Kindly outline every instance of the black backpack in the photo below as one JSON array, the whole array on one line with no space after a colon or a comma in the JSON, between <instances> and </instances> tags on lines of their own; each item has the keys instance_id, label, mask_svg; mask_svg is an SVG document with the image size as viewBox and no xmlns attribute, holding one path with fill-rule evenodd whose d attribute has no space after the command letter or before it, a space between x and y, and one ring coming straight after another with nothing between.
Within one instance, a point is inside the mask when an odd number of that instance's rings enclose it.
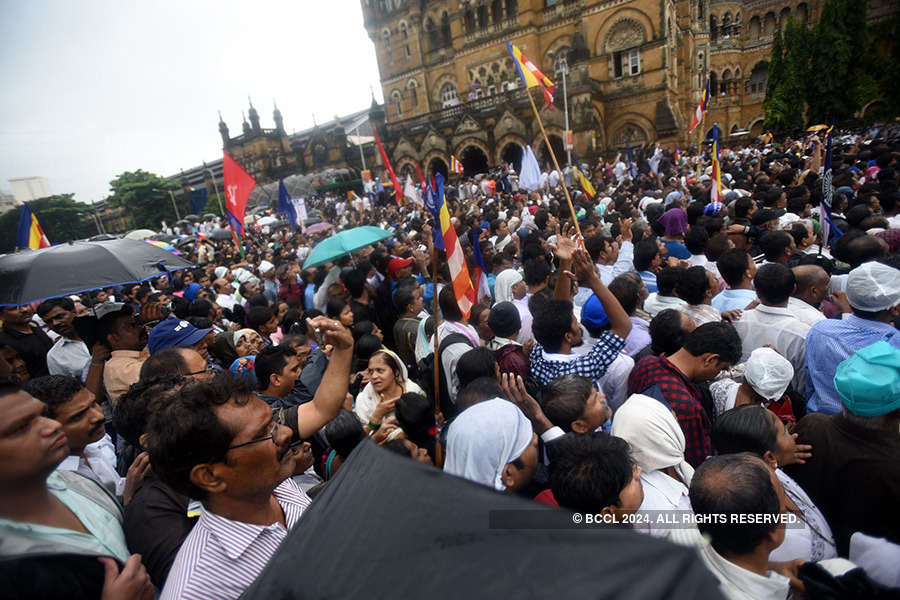
<instances>
[{"instance_id":1,"label":"black backpack","mask_svg":"<svg viewBox=\"0 0 900 600\"><path fill-rule=\"evenodd\" d=\"M435 356L433 351L417 363L419 378L419 385L425 392L428 398L434 403L435 398L434 377ZM451 420L456 414L456 405L450 400L447 377L440 362L438 363L440 394L440 410L447 421ZM471 347L471 342L467 336L459 333L450 333L438 346L438 360L442 356L447 347L459 343L464 343Z\"/></svg>"}]
</instances>

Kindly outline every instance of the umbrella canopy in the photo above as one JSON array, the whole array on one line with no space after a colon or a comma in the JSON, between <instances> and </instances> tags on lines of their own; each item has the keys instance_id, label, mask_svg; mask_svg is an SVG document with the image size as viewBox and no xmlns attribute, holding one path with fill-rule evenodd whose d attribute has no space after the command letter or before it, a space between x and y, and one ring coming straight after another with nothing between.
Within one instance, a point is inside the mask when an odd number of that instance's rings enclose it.
<instances>
[{"instance_id":1,"label":"umbrella canopy","mask_svg":"<svg viewBox=\"0 0 900 600\"><path fill-rule=\"evenodd\" d=\"M183 219L176 221L174 225L179 227L186 226L190 226L190 222L184 219Z\"/></svg>"},{"instance_id":2,"label":"umbrella canopy","mask_svg":"<svg viewBox=\"0 0 900 600\"><path fill-rule=\"evenodd\" d=\"M164 233L159 233L149 238L156 241L169 242L176 239L177 236Z\"/></svg>"},{"instance_id":3,"label":"umbrella canopy","mask_svg":"<svg viewBox=\"0 0 900 600\"><path fill-rule=\"evenodd\" d=\"M372 226L361 226L338 233L324 240L313 248L303 265L304 269L324 264L359 249L393 236L391 232Z\"/></svg>"},{"instance_id":4,"label":"umbrella canopy","mask_svg":"<svg viewBox=\"0 0 900 600\"><path fill-rule=\"evenodd\" d=\"M138 229L129 232L125 234L124 239L135 240L143 240L152 237L158 233L148 229Z\"/></svg>"},{"instance_id":5,"label":"umbrella canopy","mask_svg":"<svg viewBox=\"0 0 900 600\"><path fill-rule=\"evenodd\" d=\"M207 213L203 215L203 219L206 220L214 220L218 218L218 215L211 213Z\"/></svg>"},{"instance_id":6,"label":"umbrella canopy","mask_svg":"<svg viewBox=\"0 0 900 600\"><path fill-rule=\"evenodd\" d=\"M332 224L324 222L319 222L306 228L306 233L311 234L316 233L327 230L333 228Z\"/></svg>"},{"instance_id":7,"label":"umbrella canopy","mask_svg":"<svg viewBox=\"0 0 900 600\"><path fill-rule=\"evenodd\" d=\"M197 236L186 236L178 239L174 244L177 247L179 247L193 243L197 241Z\"/></svg>"},{"instance_id":8,"label":"umbrella canopy","mask_svg":"<svg viewBox=\"0 0 900 600\"><path fill-rule=\"evenodd\" d=\"M278 222L278 217L270 215L269 216L265 216L261 218L257 221L257 225L262 226L270 225Z\"/></svg>"},{"instance_id":9,"label":"umbrella canopy","mask_svg":"<svg viewBox=\"0 0 900 600\"><path fill-rule=\"evenodd\" d=\"M87 240L90 241L101 241L119 239L117 236L110 234L104 233L92 237Z\"/></svg>"},{"instance_id":10,"label":"umbrella canopy","mask_svg":"<svg viewBox=\"0 0 900 600\"><path fill-rule=\"evenodd\" d=\"M232 239L232 233L230 229L224 228L219 228L213 230L209 235L210 238L216 240L223 240Z\"/></svg>"},{"instance_id":11,"label":"umbrella canopy","mask_svg":"<svg viewBox=\"0 0 900 600\"><path fill-rule=\"evenodd\" d=\"M135 240L119 239L99 242L72 242L38 250L23 251L0 258L0 281L4 282L0 290L0 305L18 305L71 294L128 283L138 283L171 271L192 267L192 263L154 245Z\"/></svg>"},{"instance_id":12,"label":"umbrella canopy","mask_svg":"<svg viewBox=\"0 0 900 600\"><path fill-rule=\"evenodd\" d=\"M185 220L192 222L198 222L201 220L200 219L197 215L193 214L189 214L184 217L184 221Z\"/></svg>"},{"instance_id":13,"label":"umbrella canopy","mask_svg":"<svg viewBox=\"0 0 900 600\"><path fill-rule=\"evenodd\" d=\"M244 597L248 599L393 597L398 598L531 598L535 597L660 599L665 598L721 598L716 580L706 569L696 551L629 530L613 529L571 529L572 513L506 494L457 478L384 449L365 438L307 510ZM507 521L506 527L490 527L501 519ZM513 520L532 523L514 528Z\"/></svg>"},{"instance_id":14,"label":"umbrella canopy","mask_svg":"<svg viewBox=\"0 0 900 600\"><path fill-rule=\"evenodd\" d=\"M177 254L182 254L174 246L167 242L159 240L143 240L147 243L163 249L170 252Z\"/></svg>"}]
</instances>

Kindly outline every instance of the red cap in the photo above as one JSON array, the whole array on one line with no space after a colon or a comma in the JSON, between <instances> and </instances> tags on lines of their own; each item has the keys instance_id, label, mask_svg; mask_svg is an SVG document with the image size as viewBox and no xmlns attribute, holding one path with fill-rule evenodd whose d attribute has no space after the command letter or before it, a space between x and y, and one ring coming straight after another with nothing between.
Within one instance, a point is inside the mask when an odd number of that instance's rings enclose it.
<instances>
[{"instance_id":1,"label":"red cap","mask_svg":"<svg viewBox=\"0 0 900 600\"><path fill-rule=\"evenodd\" d=\"M413 258L403 258L393 257L388 264L387 270L389 276L394 277L399 270L408 266L413 263Z\"/></svg>"}]
</instances>

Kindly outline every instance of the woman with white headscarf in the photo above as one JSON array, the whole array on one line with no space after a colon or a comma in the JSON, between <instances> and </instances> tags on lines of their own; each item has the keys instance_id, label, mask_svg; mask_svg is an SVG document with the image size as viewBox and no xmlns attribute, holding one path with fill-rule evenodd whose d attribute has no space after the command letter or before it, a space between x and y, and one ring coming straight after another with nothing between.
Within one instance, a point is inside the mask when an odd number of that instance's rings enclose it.
<instances>
[{"instance_id":1,"label":"woman with white headscarf","mask_svg":"<svg viewBox=\"0 0 900 600\"><path fill-rule=\"evenodd\" d=\"M681 427L669 407L656 399L640 394L634 394L627 399L614 415L611 434L627 441L631 447L634 460L642 470L641 476L644 492L644 498L637 514L649 519L650 523L637 523L635 529L657 537L668 537L672 529L659 527L655 522L657 511L670 511L675 510L692 512L688 489L695 470L684 460L685 440Z\"/></svg>"},{"instance_id":2,"label":"woman with white headscarf","mask_svg":"<svg viewBox=\"0 0 900 600\"><path fill-rule=\"evenodd\" d=\"M794 369L791 363L772 348L763 347L753 350L743 366L743 384L725 377L710 384L709 388L713 399L716 417L735 407L748 404L760 404L775 413L783 422L791 423L796 421L790 400L786 393L787 389L794 377Z\"/></svg>"},{"instance_id":3,"label":"woman with white headscarf","mask_svg":"<svg viewBox=\"0 0 900 600\"><path fill-rule=\"evenodd\" d=\"M515 305L519 313L521 322L520 332L516 339L518 343L523 344L533 337L532 330L532 323L533 319L528 305L527 288L522 274L513 269L506 269L497 276L495 283L495 302L509 301Z\"/></svg>"},{"instance_id":4,"label":"woman with white headscarf","mask_svg":"<svg viewBox=\"0 0 900 600\"><path fill-rule=\"evenodd\" d=\"M444 468L445 472L491 487L499 491L516 492L530 481L537 467L537 437L534 433L530 422L516 405L504 399L495 398L474 405L461 412L450 426L447 441L447 456Z\"/></svg>"},{"instance_id":5,"label":"woman with white headscarf","mask_svg":"<svg viewBox=\"0 0 900 600\"><path fill-rule=\"evenodd\" d=\"M413 393L424 394L423 390L414 382L409 379L406 366L397 354L387 348L381 348L370 357L367 370L368 382L356 398L353 410L363 425L372 430L378 429L385 420L394 416L394 406L403 393Z\"/></svg>"}]
</instances>

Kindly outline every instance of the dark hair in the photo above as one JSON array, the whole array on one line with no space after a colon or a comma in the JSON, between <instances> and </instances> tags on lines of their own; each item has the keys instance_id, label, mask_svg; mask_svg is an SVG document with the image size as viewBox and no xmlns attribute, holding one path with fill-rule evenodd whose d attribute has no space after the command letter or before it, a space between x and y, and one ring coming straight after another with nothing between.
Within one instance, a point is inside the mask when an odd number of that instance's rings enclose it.
<instances>
[{"instance_id":1,"label":"dark hair","mask_svg":"<svg viewBox=\"0 0 900 600\"><path fill-rule=\"evenodd\" d=\"M84 388L80 378L68 375L48 375L34 378L25 383L23 387L25 391L47 405L46 414L51 418L55 417L57 408L61 405L68 402Z\"/></svg>"},{"instance_id":2,"label":"dark hair","mask_svg":"<svg viewBox=\"0 0 900 600\"><path fill-rule=\"evenodd\" d=\"M749 452L762 458L766 451L775 451L778 431L773 425L774 414L766 408L758 404L748 404L733 408L723 413L717 418L711 435L714 447L719 455ZM778 427L782 426L779 420Z\"/></svg>"},{"instance_id":3,"label":"dark hair","mask_svg":"<svg viewBox=\"0 0 900 600\"><path fill-rule=\"evenodd\" d=\"M709 261L715 262L728 250L732 247L731 241L727 234L718 234L711 237L706 247L705 253Z\"/></svg>"},{"instance_id":4,"label":"dark hair","mask_svg":"<svg viewBox=\"0 0 900 600\"><path fill-rule=\"evenodd\" d=\"M734 212L735 218L746 218L754 204L754 200L748 196L744 196L737 199L734 204Z\"/></svg>"},{"instance_id":5,"label":"dark hair","mask_svg":"<svg viewBox=\"0 0 900 600\"><path fill-rule=\"evenodd\" d=\"M688 250L693 255L703 255L710 236L705 227L695 227L690 228L684 235L684 244Z\"/></svg>"},{"instance_id":6,"label":"dark hair","mask_svg":"<svg viewBox=\"0 0 900 600\"><path fill-rule=\"evenodd\" d=\"M389 353L381 349L375 352L369 357L370 359L376 356L381 356L386 364L391 370L395 377L401 377L403 374L403 370L397 359Z\"/></svg>"},{"instance_id":7,"label":"dark hair","mask_svg":"<svg viewBox=\"0 0 900 600\"><path fill-rule=\"evenodd\" d=\"M738 248L732 248L723 253L716 262L717 267L721 276L730 287L734 288L742 283L744 275L749 268L749 264L752 258L746 250Z\"/></svg>"},{"instance_id":8,"label":"dark hair","mask_svg":"<svg viewBox=\"0 0 900 600\"><path fill-rule=\"evenodd\" d=\"M788 301L796 286L796 279L792 270L783 264L775 263L768 263L760 266L753 280L756 292L761 301L772 304L780 304Z\"/></svg>"},{"instance_id":9,"label":"dark hair","mask_svg":"<svg viewBox=\"0 0 900 600\"><path fill-rule=\"evenodd\" d=\"M495 376L497 362L493 351L482 347L469 350L462 354L457 362L456 370L459 383L460 388L479 378L484 377L491 377Z\"/></svg>"},{"instance_id":10,"label":"dark hair","mask_svg":"<svg viewBox=\"0 0 900 600\"><path fill-rule=\"evenodd\" d=\"M640 297L642 289L642 281L633 273L630 275L626 273L613 278L608 287L609 291L614 295L628 315L633 315L637 309L640 301Z\"/></svg>"},{"instance_id":11,"label":"dark hair","mask_svg":"<svg viewBox=\"0 0 900 600\"><path fill-rule=\"evenodd\" d=\"M565 334L571 331L572 327L573 307L572 303L564 300L551 299L542 304L533 315L532 331L535 338L547 352L555 353L559 351L565 339Z\"/></svg>"},{"instance_id":12,"label":"dark hair","mask_svg":"<svg viewBox=\"0 0 900 600\"><path fill-rule=\"evenodd\" d=\"M772 483L770 470L758 457L745 453L711 457L701 464L694 473L690 488L690 500L694 513L699 516L698 528L701 533L710 536L713 548L719 553L725 555L745 555L754 551L779 525L775 522L753 521L745 522L701 518L708 515L777 514L781 512L780 502L775 488Z\"/></svg>"},{"instance_id":13,"label":"dark hair","mask_svg":"<svg viewBox=\"0 0 900 600\"><path fill-rule=\"evenodd\" d=\"M885 241L875 236L864 234L850 240L846 246L844 257L847 263L854 268L870 260L880 258L885 255Z\"/></svg>"},{"instance_id":14,"label":"dark hair","mask_svg":"<svg viewBox=\"0 0 900 600\"><path fill-rule=\"evenodd\" d=\"M338 319L341 313L348 304L343 298L329 298L326 304L326 308L325 312L326 316L332 319Z\"/></svg>"},{"instance_id":15,"label":"dark hair","mask_svg":"<svg viewBox=\"0 0 900 600\"><path fill-rule=\"evenodd\" d=\"M592 381L588 378L572 374L567 374L552 380L544 389L542 396L542 409L550 422L567 432L571 432L571 423L581 417L584 413L586 405L594 389Z\"/></svg>"},{"instance_id":16,"label":"dark hair","mask_svg":"<svg viewBox=\"0 0 900 600\"><path fill-rule=\"evenodd\" d=\"M351 298L359 298L363 293L365 289L366 279L366 273L358 269L353 269L343 274L341 278L349 291Z\"/></svg>"},{"instance_id":17,"label":"dark hair","mask_svg":"<svg viewBox=\"0 0 900 600\"><path fill-rule=\"evenodd\" d=\"M532 258L524 261L524 280L528 286L537 285L546 281L549 276L551 271L550 266L544 258Z\"/></svg>"},{"instance_id":18,"label":"dark hair","mask_svg":"<svg viewBox=\"0 0 900 600\"><path fill-rule=\"evenodd\" d=\"M462 321L463 315L459 307L454 290L453 285L445 285L439 293L438 302L441 313L445 320L457 322Z\"/></svg>"},{"instance_id":19,"label":"dark hair","mask_svg":"<svg viewBox=\"0 0 900 600\"><path fill-rule=\"evenodd\" d=\"M433 458L435 439L430 431L435 425L435 416L433 403L424 395L416 393L405 393L400 396L395 406L395 415L400 426L407 438L418 446L426 449Z\"/></svg>"},{"instance_id":20,"label":"dark hair","mask_svg":"<svg viewBox=\"0 0 900 600\"><path fill-rule=\"evenodd\" d=\"M267 307L253 306L255 307L251 307L247 315L247 327L255 330L258 332L260 327L269 321L274 317L273 311Z\"/></svg>"},{"instance_id":21,"label":"dark hair","mask_svg":"<svg viewBox=\"0 0 900 600\"><path fill-rule=\"evenodd\" d=\"M415 292L417 288L408 286L398 286L398 287L394 294L394 303L397 309L400 314L405 313L411 304L412 305L415 301Z\"/></svg>"},{"instance_id":22,"label":"dark hair","mask_svg":"<svg viewBox=\"0 0 900 600\"><path fill-rule=\"evenodd\" d=\"M189 367L180 351L181 347L170 347L158 351L147 358L141 366L140 371L139 380L147 380L167 374L175 373L182 375L186 375Z\"/></svg>"},{"instance_id":23,"label":"dark hair","mask_svg":"<svg viewBox=\"0 0 900 600\"><path fill-rule=\"evenodd\" d=\"M659 253L659 248L655 237L640 240L634 247L633 265L636 271L644 271L648 270L652 262Z\"/></svg>"},{"instance_id":24,"label":"dark hair","mask_svg":"<svg viewBox=\"0 0 900 600\"><path fill-rule=\"evenodd\" d=\"M694 266L687 269L679 281L676 288L678 296L690 305L698 305L702 303L706 294L710 287L708 275L709 271L704 266Z\"/></svg>"},{"instance_id":25,"label":"dark hair","mask_svg":"<svg viewBox=\"0 0 900 600\"><path fill-rule=\"evenodd\" d=\"M773 261L779 259L786 249L790 248L793 237L788 233L784 231L767 231L760 236L759 241L759 248L764 253L766 260Z\"/></svg>"},{"instance_id":26,"label":"dark hair","mask_svg":"<svg viewBox=\"0 0 900 600\"><path fill-rule=\"evenodd\" d=\"M37 315L42 318L54 308L59 307L64 310L72 312L75 308L74 303L69 297L60 297L58 298L51 298L40 303L37 308Z\"/></svg>"},{"instance_id":27,"label":"dark hair","mask_svg":"<svg viewBox=\"0 0 900 600\"><path fill-rule=\"evenodd\" d=\"M663 267L657 276L658 295L667 296L674 296L678 284L686 271L684 267Z\"/></svg>"},{"instance_id":28,"label":"dark hair","mask_svg":"<svg viewBox=\"0 0 900 600\"><path fill-rule=\"evenodd\" d=\"M195 299L189 306L188 315L194 317L201 317L208 318L213 308L213 304L209 300L203 299Z\"/></svg>"},{"instance_id":29,"label":"dark hair","mask_svg":"<svg viewBox=\"0 0 900 600\"><path fill-rule=\"evenodd\" d=\"M339 413L334 419L324 426L323 432L326 440L334 452L345 460L353 450L365 437L364 429L356 415L352 412L342 408Z\"/></svg>"},{"instance_id":30,"label":"dark hair","mask_svg":"<svg viewBox=\"0 0 900 600\"><path fill-rule=\"evenodd\" d=\"M481 377L472 381L468 384L464 386L460 386L457 398L456 405L459 413L475 404L498 397L505 398L505 394L493 373L489 377Z\"/></svg>"},{"instance_id":31,"label":"dark hair","mask_svg":"<svg viewBox=\"0 0 900 600\"><path fill-rule=\"evenodd\" d=\"M158 406L151 416L148 428L148 449L154 473L175 490L192 498L203 500L207 495L206 491L193 484L190 478L193 467L203 463L227 462L227 453L236 433L219 419L215 409L230 402L245 406L255 395L245 380L235 378L228 372L219 375L211 382L192 381L185 384L174 397L172 402Z\"/></svg>"},{"instance_id":32,"label":"dark hair","mask_svg":"<svg viewBox=\"0 0 900 600\"><path fill-rule=\"evenodd\" d=\"M270 377L274 374L280 375L287 364L288 358L292 356L296 356L296 352L292 347L281 344L278 345L266 347L256 355L254 362L254 370L260 391L268 388L270 384Z\"/></svg>"},{"instance_id":33,"label":"dark hair","mask_svg":"<svg viewBox=\"0 0 900 600\"><path fill-rule=\"evenodd\" d=\"M742 343L739 335L731 324L724 322L709 322L701 325L687 335L683 347L692 355L696 357L708 353L719 355L720 360L732 365L739 363L742 353Z\"/></svg>"},{"instance_id":34,"label":"dark hair","mask_svg":"<svg viewBox=\"0 0 900 600\"><path fill-rule=\"evenodd\" d=\"M370 334L364 334L355 343L354 349L356 361L354 372L367 368L368 361L370 357L382 348L382 342L377 336Z\"/></svg>"},{"instance_id":35,"label":"dark hair","mask_svg":"<svg viewBox=\"0 0 900 600\"><path fill-rule=\"evenodd\" d=\"M139 438L146 432L151 415L156 411L159 404L171 402L185 380L180 374L168 373L151 378L143 380L131 385L127 391L119 397L113 409L112 419L117 433L123 437L128 443L135 447L140 447Z\"/></svg>"},{"instance_id":36,"label":"dark hair","mask_svg":"<svg viewBox=\"0 0 900 600\"><path fill-rule=\"evenodd\" d=\"M683 313L675 309L666 309L658 313L649 323L649 333L651 337L651 349L655 355L663 354L670 355L678 351L684 344L686 333L683 327Z\"/></svg>"},{"instance_id":37,"label":"dark hair","mask_svg":"<svg viewBox=\"0 0 900 600\"><path fill-rule=\"evenodd\" d=\"M606 248L611 243L609 239L602 235L596 235L585 240L585 248L594 263L599 260L599 256Z\"/></svg>"},{"instance_id":38,"label":"dark hair","mask_svg":"<svg viewBox=\"0 0 900 600\"><path fill-rule=\"evenodd\" d=\"M634 463L630 455L630 447L625 440L599 431L583 435L568 434L555 442L553 459L550 464L550 484L554 497L561 507L580 512L596 513L607 506L619 506L619 496L634 476Z\"/></svg>"}]
</instances>

